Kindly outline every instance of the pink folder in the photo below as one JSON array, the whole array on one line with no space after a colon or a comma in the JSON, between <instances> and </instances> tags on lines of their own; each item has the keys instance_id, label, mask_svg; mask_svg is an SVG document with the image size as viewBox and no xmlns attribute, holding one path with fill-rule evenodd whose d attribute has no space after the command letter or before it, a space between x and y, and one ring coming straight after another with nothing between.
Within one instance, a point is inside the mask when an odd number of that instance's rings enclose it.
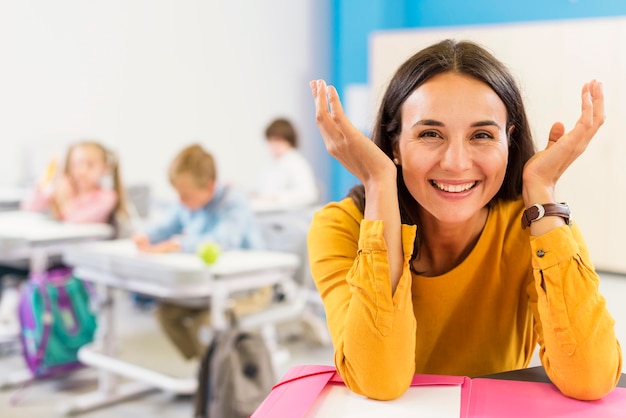
<instances>
[{"instance_id":1,"label":"pink folder","mask_svg":"<svg viewBox=\"0 0 626 418\"><path fill-rule=\"evenodd\" d=\"M552 383L544 383L508 380L501 380L482 378L471 379L467 418L482 417L579 417L608 418L618 417L622 418L626 417L626 388L617 387L602 399L594 401L580 401L564 396Z\"/></svg>"},{"instance_id":2,"label":"pink folder","mask_svg":"<svg viewBox=\"0 0 626 418\"><path fill-rule=\"evenodd\" d=\"M411 386L455 385L461 387L461 418L503 418L532 417L536 418L549 417L600 417L605 418L626 417L626 389L618 387L602 399L595 401L578 401L562 395L555 386L549 383L528 382L482 378L471 379L463 376L429 375L420 374L414 376ZM344 384L333 366L308 366L292 366L250 418L301 418L305 416L327 384Z\"/></svg>"}]
</instances>

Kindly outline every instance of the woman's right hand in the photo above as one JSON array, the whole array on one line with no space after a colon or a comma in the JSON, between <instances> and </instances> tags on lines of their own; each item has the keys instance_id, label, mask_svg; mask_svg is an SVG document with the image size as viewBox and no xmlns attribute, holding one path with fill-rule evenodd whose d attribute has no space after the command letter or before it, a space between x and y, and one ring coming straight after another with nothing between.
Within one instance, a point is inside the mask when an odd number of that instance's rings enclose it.
<instances>
[{"instance_id":1,"label":"woman's right hand","mask_svg":"<svg viewBox=\"0 0 626 418\"><path fill-rule=\"evenodd\" d=\"M393 181L394 186L397 170L391 159L375 144L350 122L344 112L336 89L332 86L327 86L324 80L315 80L310 83L316 107L316 122L324 140L328 153L336 159L348 170L360 180L366 187L371 183Z\"/></svg>"},{"instance_id":2,"label":"woman's right hand","mask_svg":"<svg viewBox=\"0 0 626 418\"><path fill-rule=\"evenodd\" d=\"M401 236L401 223L397 191L397 168L393 162L373 141L368 138L349 121L343 110L337 92L332 86L328 87L322 79L310 83L316 106L316 121L325 143L328 152L361 181L365 188L366 202L363 215L366 220L380 220L384 222L384 230L383 235L386 242L388 255L390 287L393 295L399 282L403 269L404 260Z\"/></svg>"}]
</instances>

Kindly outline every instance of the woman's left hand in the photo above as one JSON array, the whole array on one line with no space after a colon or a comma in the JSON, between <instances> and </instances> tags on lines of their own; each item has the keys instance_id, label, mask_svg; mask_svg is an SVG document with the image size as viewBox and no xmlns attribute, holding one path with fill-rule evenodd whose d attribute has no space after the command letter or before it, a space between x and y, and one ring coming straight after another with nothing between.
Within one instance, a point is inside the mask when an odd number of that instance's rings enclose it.
<instances>
[{"instance_id":1,"label":"woman's left hand","mask_svg":"<svg viewBox=\"0 0 626 418\"><path fill-rule=\"evenodd\" d=\"M605 120L604 100L602 84L596 80L592 80L584 85L582 89L582 109L581 114L573 129L569 132L565 133L564 125L559 122L554 123L551 129L547 146L544 150L538 152L526 163L523 173L523 198L527 207L537 203L548 203L555 202L554 191L558 180L566 170L584 151L591 140Z\"/></svg>"}]
</instances>

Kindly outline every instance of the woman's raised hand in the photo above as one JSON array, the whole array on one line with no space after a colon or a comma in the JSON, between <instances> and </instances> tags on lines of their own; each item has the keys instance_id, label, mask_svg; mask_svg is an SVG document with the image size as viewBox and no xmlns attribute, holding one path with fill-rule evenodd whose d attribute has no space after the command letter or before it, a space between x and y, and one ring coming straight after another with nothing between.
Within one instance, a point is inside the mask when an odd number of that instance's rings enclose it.
<instances>
[{"instance_id":1,"label":"woman's raised hand","mask_svg":"<svg viewBox=\"0 0 626 418\"><path fill-rule=\"evenodd\" d=\"M343 110L336 88L327 85L323 80L310 81L310 84L316 107L316 122L324 140L328 153L336 159L365 185L372 182L385 181L392 181L395 185L396 171L395 166L389 157L377 146L349 121Z\"/></svg>"},{"instance_id":2,"label":"woman's raised hand","mask_svg":"<svg viewBox=\"0 0 626 418\"><path fill-rule=\"evenodd\" d=\"M557 182L566 169L582 154L591 140L605 120L604 100L602 84L596 80L592 80L584 85L582 89L582 109L581 114L573 129L566 133L563 123L556 122L551 129L547 146L544 150L538 152L526 163L523 174L523 195L524 201L527 206L537 203L549 203L554 201L554 191Z\"/></svg>"}]
</instances>

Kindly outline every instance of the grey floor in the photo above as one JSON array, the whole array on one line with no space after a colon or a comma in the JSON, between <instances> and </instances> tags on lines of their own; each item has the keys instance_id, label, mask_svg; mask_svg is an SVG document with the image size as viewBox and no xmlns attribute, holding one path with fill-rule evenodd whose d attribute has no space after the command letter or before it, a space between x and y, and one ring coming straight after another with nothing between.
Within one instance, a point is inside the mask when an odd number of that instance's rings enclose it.
<instances>
[{"instance_id":1,"label":"grey floor","mask_svg":"<svg viewBox=\"0 0 626 418\"><path fill-rule=\"evenodd\" d=\"M58 416L59 407L80 394L96 389L97 371L87 368L68 377L53 381L37 382L25 387L10 388L0 391L0 417L5 418L24 417L33 418ZM125 343L123 348L133 359L146 364L157 364L161 369L174 373L191 373L190 365L179 359L174 350L159 331L151 313L138 311L132 305L129 298L118 294L119 307L117 317L118 333ZM92 418L127 417L192 417L192 401L188 398L177 397L173 394L160 391L154 391L140 397L100 409L81 414L81 416ZM621 342L626 341L626 277L607 273L601 273L601 291L606 298L609 309L616 320L616 333ZM299 364L332 364L332 347L316 344L313 340L305 338L285 338L285 346L289 349L290 359L281 365L280 376L292 366ZM23 367L19 352L12 353L2 352L0 356L0 376ZM299 324L293 323L284 326L281 330L281 336L291 336L298 334ZM532 364L538 364L536 357Z\"/></svg>"}]
</instances>

